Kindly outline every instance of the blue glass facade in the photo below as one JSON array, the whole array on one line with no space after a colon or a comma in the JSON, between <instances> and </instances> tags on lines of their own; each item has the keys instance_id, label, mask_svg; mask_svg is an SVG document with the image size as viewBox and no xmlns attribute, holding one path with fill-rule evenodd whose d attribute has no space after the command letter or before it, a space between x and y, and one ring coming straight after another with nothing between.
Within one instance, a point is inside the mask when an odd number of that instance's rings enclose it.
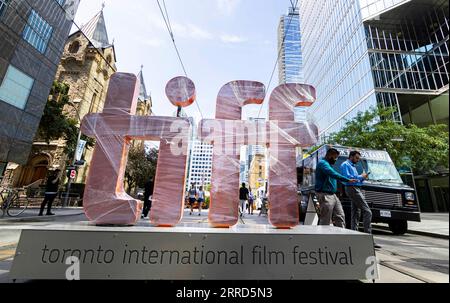
<instances>
[{"instance_id":1,"label":"blue glass facade","mask_svg":"<svg viewBox=\"0 0 450 303\"><path fill-rule=\"evenodd\" d=\"M299 10L291 8L288 14L281 17L279 28L279 35L278 39L281 52L279 66L279 83L294 83L303 82L304 79L302 71L302 58L301 45L300 22Z\"/></svg>"},{"instance_id":2,"label":"blue glass facade","mask_svg":"<svg viewBox=\"0 0 450 303\"><path fill-rule=\"evenodd\" d=\"M369 59L365 32L360 9L358 1L345 0L341 1L325 0L319 5L314 0L305 0L301 2L300 17L302 24L302 34L305 82L315 86L317 90L317 102L308 110L318 124L322 136L338 130L344 125L345 121L355 115L359 111L364 111L377 104L374 84Z\"/></svg>"},{"instance_id":3,"label":"blue glass facade","mask_svg":"<svg viewBox=\"0 0 450 303\"><path fill-rule=\"evenodd\" d=\"M279 72L279 84L288 83L304 83L303 66L303 62L301 45L300 17L298 8L290 8L289 13L281 17L279 26L278 41L279 45L280 57L278 64ZM296 108L295 116L297 121L302 121L307 120L306 108Z\"/></svg>"},{"instance_id":4,"label":"blue glass facade","mask_svg":"<svg viewBox=\"0 0 450 303\"><path fill-rule=\"evenodd\" d=\"M443 0L424 1L420 0L324 0L319 2L312 0L301 1L300 12L303 60L303 71L305 75L305 82L314 85L317 89L318 99L309 112L313 115L319 126L321 136L325 136L342 128L347 120L353 118L357 113L377 105L396 106L399 110L392 118L399 122L404 122L405 110L412 103L407 94L431 95L438 96L443 93L448 93L448 2Z\"/></svg>"}]
</instances>

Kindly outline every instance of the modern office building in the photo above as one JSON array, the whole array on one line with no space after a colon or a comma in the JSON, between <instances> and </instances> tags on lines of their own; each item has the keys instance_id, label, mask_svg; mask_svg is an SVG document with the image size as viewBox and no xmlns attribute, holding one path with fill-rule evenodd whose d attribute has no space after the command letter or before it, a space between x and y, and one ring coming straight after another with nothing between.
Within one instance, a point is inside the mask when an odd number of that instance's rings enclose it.
<instances>
[{"instance_id":1,"label":"modern office building","mask_svg":"<svg viewBox=\"0 0 450 303\"><path fill-rule=\"evenodd\" d=\"M324 0L320 6L314 0L303 0L300 7L302 26L304 69L305 81L317 87L318 101L309 109L318 122L321 136L326 135L338 130L344 125L346 119L351 119L360 111L364 111L375 105L395 106L399 111L393 118L399 122L425 125L436 122L448 123L448 99L445 103L448 90L448 0L378 0L340 1Z\"/></svg>"},{"instance_id":2,"label":"modern office building","mask_svg":"<svg viewBox=\"0 0 450 303\"><path fill-rule=\"evenodd\" d=\"M188 117L184 109L182 109L180 116L188 119L191 125L191 131L188 154L188 163L186 185L187 190L193 183L197 188L200 186L206 186L211 184L212 167L213 147L212 145L206 144L199 140L198 137L197 125L193 117ZM178 111L177 110L174 114L175 117L177 115Z\"/></svg>"},{"instance_id":3,"label":"modern office building","mask_svg":"<svg viewBox=\"0 0 450 303\"><path fill-rule=\"evenodd\" d=\"M304 78L302 70L301 34L300 29L300 17L298 8L289 7L289 12L281 17L278 30L278 45L280 53L279 62L279 84L290 83L295 83L302 82Z\"/></svg>"},{"instance_id":4,"label":"modern office building","mask_svg":"<svg viewBox=\"0 0 450 303\"><path fill-rule=\"evenodd\" d=\"M248 182L249 176L249 172L251 167L250 167L254 157L257 155L264 155L266 154L266 150L265 146L255 145L249 145L245 147L245 159L242 160L245 161L245 168L244 172L245 178ZM254 118L250 117L249 120L258 124L259 123L265 123L267 119L263 118Z\"/></svg>"},{"instance_id":5,"label":"modern office building","mask_svg":"<svg viewBox=\"0 0 450 303\"><path fill-rule=\"evenodd\" d=\"M303 65L305 81L317 88L317 101L309 110L318 124L322 138L342 128L347 120L352 118L358 113L379 105L396 107L397 111L392 118L399 123L413 123L422 126L438 123L449 124L448 84L449 56L448 45L449 35L448 0L344 0L340 1L324 0L319 2L312 0L302 0L300 7ZM428 177L423 184L418 184L418 193L425 193L422 201L432 201L432 205L422 205L422 210L435 210L442 209L440 200L448 194L448 184L445 189L440 185L442 180L437 180L436 186Z\"/></svg>"},{"instance_id":6,"label":"modern office building","mask_svg":"<svg viewBox=\"0 0 450 303\"><path fill-rule=\"evenodd\" d=\"M213 147L214 146L206 144L195 138L191 143L191 151L190 156L189 167L188 180L186 186L189 186L193 184L198 187L199 186L206 186L211 184L212 165Z\"/></svg>"},{"instance_id":7,"label":"modern office building","mask_svg":"<svg viewBox=\"0 0 450 303\"><path fill-rule=\"evenodd\" d=\"M48 0L34 1L0 0L0 178L4 173L8 162L23 164L27 162L35 134L38 128L60 60L79 2L78 0Z\"/></svg>"},{"instance_id":8,"label":"modern office building","mask_svg":"<svg viewBox=\"0 0 450 303\"><path fill-rule=\"evenodd\" d=\"M288 13L280 18L280 21L278 31L278 50L280 54L278 63L279 77L279 84L292 83L304 83L304 78L303 71L301 41L300 21L299 8L290 7ZM307 108L303 107L295 108L295 120L299 122L308 120L307 112Z\"/></svg>"}]
</instances>

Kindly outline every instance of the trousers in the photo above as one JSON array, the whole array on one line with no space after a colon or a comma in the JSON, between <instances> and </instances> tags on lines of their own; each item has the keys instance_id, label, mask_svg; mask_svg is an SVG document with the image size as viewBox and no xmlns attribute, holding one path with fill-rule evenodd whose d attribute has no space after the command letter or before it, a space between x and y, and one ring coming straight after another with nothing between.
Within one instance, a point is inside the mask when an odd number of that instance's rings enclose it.
<instances>
[{"instance_id":1,"label":"trousers","mask_svg":"<svg viewBox=\"0 0 450 303\"><path fill-rule=\"evenodd\" d=\"M317 197L320 205L319 225L329 225L333 224L338 227L345 228L345 214L341 202L338 197L334 194L321 193L317 193Z\"/></svg>"}]
</instances>

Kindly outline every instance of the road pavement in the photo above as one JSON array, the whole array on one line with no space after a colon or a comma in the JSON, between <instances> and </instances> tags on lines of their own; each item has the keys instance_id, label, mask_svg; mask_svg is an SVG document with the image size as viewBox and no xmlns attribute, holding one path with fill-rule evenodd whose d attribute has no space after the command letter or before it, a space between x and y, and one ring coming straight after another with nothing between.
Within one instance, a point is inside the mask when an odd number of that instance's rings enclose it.
<instances>
[{"instance_id":1,"label":"road pavement","mask_svg":"<svg viewBox=\"0 0 450 303\"><path fill-rule=\"evenodd\" d=\"M443 239L409 233L402 236L394 236L389 232L375 227L374 236L375 242L381 245L382 249L377 249L377 255L380 265L381 279L375 283L449 283L449 243L447 239ZM42 222L37 221L27 222L20 221L0 223L0 282L13 282L8 278L8 274L20 235L20 231L25 228L50 226L55 224L79 222L86 221L86 217L82 214L69 215L47 218ZM181 224L188 226L194 226L200 223L207 223L208 211L203 211L202 215L198 216L198 209L190 216L188 210L186 210ZM268 219L266 215L259 216L257 211L254 215L245 214L238 224L253 225L268 224ZM150 225L148 220L141 220L140 225ZM362 281L368 283L373 281Z\"/></svg>"}]
</instances>

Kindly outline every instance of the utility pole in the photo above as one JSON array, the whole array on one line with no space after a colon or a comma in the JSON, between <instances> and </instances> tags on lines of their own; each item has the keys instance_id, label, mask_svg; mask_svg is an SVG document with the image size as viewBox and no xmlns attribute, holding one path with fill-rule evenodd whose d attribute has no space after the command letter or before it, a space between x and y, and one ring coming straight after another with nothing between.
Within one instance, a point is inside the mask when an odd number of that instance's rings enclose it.
<instances>
[{"instance_id":1,"label":"utility pole","mask_svg":"<svg viewBox=\"0 0 450 303\"><path fill-rule=\"evenodd\" d=\"M68 103L75 109L78 119L80 122L80 127L78 131L78 135L73 157L71 161L71 166L75 168L76 160L77 149L80 142L82 133L81 132L81 123L82 119L81 118L78 110L75 105L71 102ZM67 207L70 193L71 186L73 181L73 179L69 176L67 188L65 197L63 203L63 207Z\"/></svg>"}]
</instances>

